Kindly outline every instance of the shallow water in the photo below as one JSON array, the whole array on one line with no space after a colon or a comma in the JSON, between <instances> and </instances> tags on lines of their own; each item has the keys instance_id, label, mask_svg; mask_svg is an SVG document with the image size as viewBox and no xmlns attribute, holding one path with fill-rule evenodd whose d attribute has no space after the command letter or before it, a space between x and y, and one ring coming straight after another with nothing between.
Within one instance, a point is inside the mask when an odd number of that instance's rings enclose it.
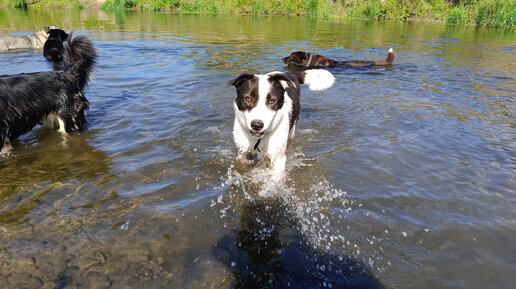
<instances>
[{"instance_id":1,"label":"shallow water","mask_svg":"<svg viewBox=\"0 0 516 289\"><path fill-rule=\"evenodd\" d=\"M73 11L53 10L23 12L0 8L0 33L30 34L49 24L92 38L100 54L95 79L85 94L90 102L87 130L64 137L59 133L40 126L14 142L14 150L0 159L0 288L478 288L512 288L516 282L516 235L515 152L516 38L513 30L489 30L426 24L376 23L338 20L309 20L302 18L181 15L158 13L107 14L91 10ZM288 144L287 180L283 185L269 184L263 163L250 168L236 163L232 136L234 88L225 85L228 80L244 71L261 73L286 69L279 60L294 50L307 50L338 59L383 59L391 46L397 55L393 67L359 70L335 69L336 85L324 92L312 92L303 87L301 112L295 139ZM0 75L57 69L45 61L40 50L0 53Z\"/></svg>"}]
</instances>

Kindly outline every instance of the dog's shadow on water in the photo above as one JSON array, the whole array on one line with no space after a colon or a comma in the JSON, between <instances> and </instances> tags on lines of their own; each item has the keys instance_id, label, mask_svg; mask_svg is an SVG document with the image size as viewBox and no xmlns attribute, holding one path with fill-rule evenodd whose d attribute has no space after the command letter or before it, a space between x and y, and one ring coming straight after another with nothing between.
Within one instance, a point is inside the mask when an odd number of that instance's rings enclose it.
<instances>
[{"instance_id":1,"label":"dog's shadow on water","mask_svg":"<svg viewBox=\"0 0 516 289\"><path fill-rule=\"evenodd\" d=\"M285 213L286 208L280 200L269 198L246 202L239 210L238 229L233 235L228 235L219 240L214 248L214 254L233 274L232 288L240 289L285 288L382 288L384 287L360 261L348 256L339 256L318 251L310 246L297 230L295 220Z\"/></svg>"}]
</instances>

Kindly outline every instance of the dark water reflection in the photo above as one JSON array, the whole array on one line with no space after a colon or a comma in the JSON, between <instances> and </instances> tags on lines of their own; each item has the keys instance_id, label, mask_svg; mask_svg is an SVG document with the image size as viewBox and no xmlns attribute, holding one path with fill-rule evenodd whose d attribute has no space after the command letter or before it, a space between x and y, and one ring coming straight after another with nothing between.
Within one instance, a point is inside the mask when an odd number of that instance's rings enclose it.
<instances>
[{"instance_id":1,"label":"dark water reflection","mask_svg":"<svg viewBox=\"0 0 516 289\"><path fill-rule=\"evenodd\" d=\"M297 233L295 219L284 213L290 209L282 203L282 199L267 198L245 203L239 209L238 231L232 236L227 236L218 241L213 253L231 270L234 276L233 288L376 288L383 288L379 281L375 279L369 269L357 259L348 256L346 257L320 252L309 246L301 234Z\"/></svg>"},{"instance_id":2,"label":"dark water reflection","mask_svg":"<svg viewBox=\"0 0 516 289\"><path fill-rule=\"evenodd\" d=\"M107 14L93 10L70 11L58 10L24 11L0 9L0 33L28 34L50 24L91 37L100 53L95 81L85 93L91 103L87 130L66 137L40 126L14 143L15 151L0 157L0 288L289 288L344 288L513 288L516 270L515 149L516 44L514 30L488 30L439 25L358 22L339 20L311 20L300 18L179 15L160 13ZM308 50L339 59L383 59L390 46L396 51L396 64L389 68L333 71L337 80L333 89L319 93L303 89L301 114L295 139L289 145L287 167L289 178L281 188L270 185L261 165L246 168L235 163L231 134L234 90L225 86L226 81L243 71L258 72L285 70L280 59L294 50ZM14 51L0 54L0 75L58 69L45 61L40 51Z\"/></svg>"}]
</instances>

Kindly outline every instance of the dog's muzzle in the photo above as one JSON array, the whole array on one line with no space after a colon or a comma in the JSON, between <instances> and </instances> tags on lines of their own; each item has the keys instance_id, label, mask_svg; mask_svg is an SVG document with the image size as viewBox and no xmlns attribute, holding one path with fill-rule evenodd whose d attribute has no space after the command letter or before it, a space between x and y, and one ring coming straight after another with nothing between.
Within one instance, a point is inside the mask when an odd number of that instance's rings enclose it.
<instances>
[{"instance_id":1,"label":"dog's muzzle","mask_svg":"<svg viewBox=\"0 0 516 289\"><path fill-rule=\"evenodd\" d=\"M250 125L252 129L250 132L250 134L254 137L261 138L264 134L264 132L260 130L262 130L264 126L264 125L263 121L259 120L253 120Z\"/></svg>"},{"instance_id":2,"label":"dog's muzzle","mask_svg":"<svg viewBox=\"0 0 516 289\"><path fill-rule=\"evenodd\" d=\"M251 130L250 133L253 137L259 138L263 137L264 133L265 132L258 132Z\"/></svg>"}]
</instances>

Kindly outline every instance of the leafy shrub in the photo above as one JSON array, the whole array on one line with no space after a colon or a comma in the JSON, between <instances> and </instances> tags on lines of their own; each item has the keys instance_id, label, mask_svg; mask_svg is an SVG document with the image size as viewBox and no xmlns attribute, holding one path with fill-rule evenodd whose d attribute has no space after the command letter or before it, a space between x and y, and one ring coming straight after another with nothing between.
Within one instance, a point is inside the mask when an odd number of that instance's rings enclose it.
<instances>
[{"instance_id":1,"label":"leafy shrub","mask_svg":"<svg viewBox=\"0 0 516 289\"><path fill-rule=\"evenodd\" d=\"M450 9L447 19L447 23L452 24L457 24L466 23L466 21L467 15L466 17L467 12L465 8L461 6L457 6Z\"/></svg>"},{"instance_id":2,"label":"leafy shrub","mask_svg":"<svg viewBox=\"0 0 516 289\"><path fill-rule=\"evenodd\" d=\"M26 5L25 0L14 0L13 5L14 8L21 9L27 9L27 3Z\"/></svg>"},{"instance_id":3,"label":"leafy shrub","mask_svg":"<svg viewBox=\"0 0 516 289\"><path fill-rule=\"evenodd\" d=\"M179 7L181 3L180 0L151 0L150 7L153 11L170 10L175 10Z\"/></svg>"}]
</instances>

